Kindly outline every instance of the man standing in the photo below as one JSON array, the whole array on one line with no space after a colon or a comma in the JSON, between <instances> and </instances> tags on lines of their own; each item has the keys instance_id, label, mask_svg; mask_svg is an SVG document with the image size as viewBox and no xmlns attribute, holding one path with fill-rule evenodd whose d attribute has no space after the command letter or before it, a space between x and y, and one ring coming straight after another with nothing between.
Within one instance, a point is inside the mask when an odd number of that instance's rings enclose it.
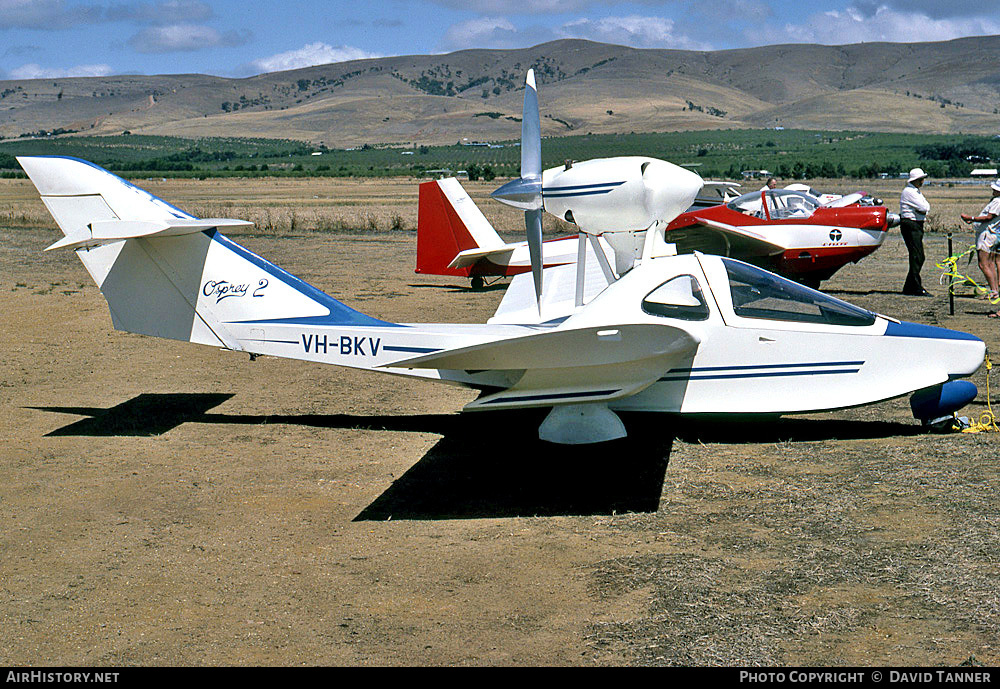
<instances>
[{"instance_id":1,"label":"man standing","mask_svg":"<svg viewBox=\"0 0 1000 689\"><path fill-rule=\"evenodd\" d=\"M920 276L920 271L925 259L923 244L923 232L924 220L930 207L920 189L928 175L921 169L915 168L909 172L907 184L902 192L900 200L900 230L909 255L909 271L902 291L904 295L921 296L931 296L923 287Z\"/></svg>"},{"instance_id":2,"label":"man standing","mask_svg":"<svg viewBox=\"0 0 1000 689\"><path fill-rule=\"evenodd\" d=\"M992 196L990 201L983 209L979 216L974 217L965 213L961 214L961 219L967 223L976 223L976 246L979 266L985 277L989 286L988 299L992 302L998 299L998 283L1000 283L1000 266L998 266L998 258L1000 235L1000 178L991 184ZM998 313L992 313L989 317L998 318Z\"/></svg>"}]
</instances>

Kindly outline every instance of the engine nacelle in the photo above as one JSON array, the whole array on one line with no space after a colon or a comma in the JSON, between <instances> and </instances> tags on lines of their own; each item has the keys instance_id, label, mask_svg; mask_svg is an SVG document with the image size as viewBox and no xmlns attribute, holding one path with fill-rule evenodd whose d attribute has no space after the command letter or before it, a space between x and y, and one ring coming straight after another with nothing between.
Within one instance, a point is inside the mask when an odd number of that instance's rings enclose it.
<instances>
[{"instance_id":1,"label":"engine nacelle","mask_svg":"<svg viewBox=\"0 0 1000 689\"><path fill-rule=\"evenodd\" d=\"M703 180L696 173L663 160L638 156L590 160L544 171L542 177L543 206L545 211L577 225L581 231L592 234L644 230L657 221L668 222L690 207L703 185Z\"/></svg>"}]
</instances>

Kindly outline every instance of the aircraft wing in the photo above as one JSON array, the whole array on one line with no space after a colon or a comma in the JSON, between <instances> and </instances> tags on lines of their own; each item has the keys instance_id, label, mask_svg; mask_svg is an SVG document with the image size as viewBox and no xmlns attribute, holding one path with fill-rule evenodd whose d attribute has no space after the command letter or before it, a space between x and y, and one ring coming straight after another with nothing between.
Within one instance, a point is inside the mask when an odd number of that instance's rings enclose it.
<instances>
[{"instance_id":1,"label":"aircraft wing","mask_svg":"<svg viewBox=\"0 0 1000 689\"><path fill-rule=\"evenodd\" d=\"M666 234L665 241L677 243L679 253L691 250L700 250L707 253L721 253L728 255L733 247L738 247L742 255L776 255L782 253L786 248L767 238L763 233L744 227L736 226L696 215L694 224L669 230ZM720 235L724 246L718 246Z\"/></svg>"},{"instance_id":2,"label":"aircraft wing","mask_svg":"<svg viewBox=\"0 0 1000 689\"><path fill-rule=\"evenodd\" d=\"M508 264L511 256L517 247L511 244L506 244L497 248L475 248L462 251L458 253L447 267L452 269L456 269L470 267L479 261L485 259L497 265L503 266Z\"/></svg>"},{"instance_id":3,"label":"aircraft wing","mask_svg":"<svg viewBox=\"0 0 1000 689\"><path fill-rule=\"evenodd\" d=\"M552 328L530 334L441 351L387 364L386 368L427 368L474 371L503 370L523 373L510 388L479 398L465 407L469 410L510 407L548 406L619 399L636 393L654 382L680 360L690 361L700 342L700 337L693 332L669 325L651 324L626 324L620 325L566 329Z\"/></svg>"},{"instance_id":4,"label":"aircraft wing","mask_svg":"<svg viewBox=\"0 0 1000 689\"><path fill-rule=\"evenodd\" d=\"M829 201L823 204L823 207L828 208L836 208L848 206L858 202L864 197L864 193L860 192L854 192Z\"/></svg>"}]
</instances>

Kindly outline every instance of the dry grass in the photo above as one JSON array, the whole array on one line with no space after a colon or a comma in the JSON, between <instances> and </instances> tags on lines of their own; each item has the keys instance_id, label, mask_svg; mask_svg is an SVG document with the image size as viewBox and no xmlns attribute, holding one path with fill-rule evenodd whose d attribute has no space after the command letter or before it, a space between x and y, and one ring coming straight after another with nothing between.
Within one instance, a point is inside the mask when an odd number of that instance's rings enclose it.
<instances>
[{"instance_id":1,"label":"dry grass","mask_svg":"<svg viewBox=\"0 0 1000 689\"><path fill-rule=\"evenodd\" d=\"M0 261L3 266L0 391L0 545L3 549L0 645L16 664L273 664L938 665L1000 661L996 630L1000 625L996 435L920 435L904 399L853 410L757 424L651 421L643 434L641 419L625 418L635 439L615 453L539 450L530 418L458 414L468 391L267 357L254 362L204 347L113 332L104 301L70 252L40 253L55 230L3 230ZM452 279L413 275L413 235L388 232L331 237L308 229L325 217L364 224L365 213L396 212L413 228L417 185L407 181L161 181L143 186L175 204L203 215L259 214L274 229L243 239L246 246L348 303L395 321L483 322L503 292L467 292ZM1000 338L983 302L960 297L954 317L929 265L924 280L937 294L928 300L900 296L907 254L896 232L877 253L837 273L827 291L880 313L971 332L995 348ZM0 200L28 219L45 212L26 182L3 181ZM983 189L929 187L926 193L935 208L979 206ZM492 185L468 185L488 216L518 234L520 217L483 198ZM932 234L927 243L929 263L943 253L944 237ZM968 413L985 408L984 371L972 377L982 392ZM177 403L150 415L145 395ZM868 189L895 201L900 182ZM93 428L134 410L104 435Z\"/></svg>"},{"instance_id":2,"label":"dry grass","mask_svg":"<svg viewBox=\"0 0 1000 689\"><path fill-rule=\"evenodd\" d=\"M417 226L418 186L424 180L409 178L370 179L339 179L224 178L208 180L167 179L137 179L132 181L160 197L200 217L223 217L247 220L256 223L255 233L276 234L311 232L360 233L415 231ZM931 232L955 232L956 236L971 234L971 229L959 221L961 212L977 213L989 199L988 187L980 185L950 185L947 180L925 186L924 192L932 206L926 227ZM0 180L0 227L41 227L53 224L51 218L28 180ZM499 182L463 182L463 186L502 235L515 240L523 234L523 214L488 198ZM818 179L805 181L815 188L834 193L849 193L861 189L882 198L891 211L898 212L898 196L905 182L898 180L869 180ZM544 232L549 235L573 232L573 226L546 215Z\"/></svg>"}]
</instances>

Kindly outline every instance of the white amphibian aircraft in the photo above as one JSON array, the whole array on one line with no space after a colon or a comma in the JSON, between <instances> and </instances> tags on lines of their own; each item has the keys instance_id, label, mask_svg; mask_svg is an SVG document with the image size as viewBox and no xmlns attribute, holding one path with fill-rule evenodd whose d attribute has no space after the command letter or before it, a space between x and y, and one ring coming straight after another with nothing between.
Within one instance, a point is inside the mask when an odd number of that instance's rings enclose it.
<instances>
[{"instance_id":1,"label":"white amphibian aircraft","mask_svg":"<svg viewBox=\"0 0 1000 689\"><path fill-rule=\"evenodd\" d=\"M116 329L242 351L417 377L479 389L483 394L464 408L470 411L532 407L552 408L539 429L540 439L574 445L612 440L627 435L616 410L693 414L776 415L852 407L910 394L915 416L925 422L941 421L976 396L974 384L956 379L973 374L984 360L985 344L972 335L885 318L736 260L703 254L673 255L661 227L691 204L701 187L699 176L664 161L631 157L589 162L559 173L560 184L545 187L547 209L576 193L607 205L574 204L583 248L600 233L617 250L614 268L603 251L581 253L576 263L545 270L537 269L514 278L495 316L485 324L416 324L387 322L354 310L226 238L220 230L249 225L239 220L198 219L87 161L62 157L23 157L18 159L66 237L49 247L74 250L105 295ZM529 71L525 100L521 177L495 193L525 206L529 245L538 260L542 185L537 97ZM635 242L636 232L648 230L641 242Z\"/></svg>"}]
</instances>

